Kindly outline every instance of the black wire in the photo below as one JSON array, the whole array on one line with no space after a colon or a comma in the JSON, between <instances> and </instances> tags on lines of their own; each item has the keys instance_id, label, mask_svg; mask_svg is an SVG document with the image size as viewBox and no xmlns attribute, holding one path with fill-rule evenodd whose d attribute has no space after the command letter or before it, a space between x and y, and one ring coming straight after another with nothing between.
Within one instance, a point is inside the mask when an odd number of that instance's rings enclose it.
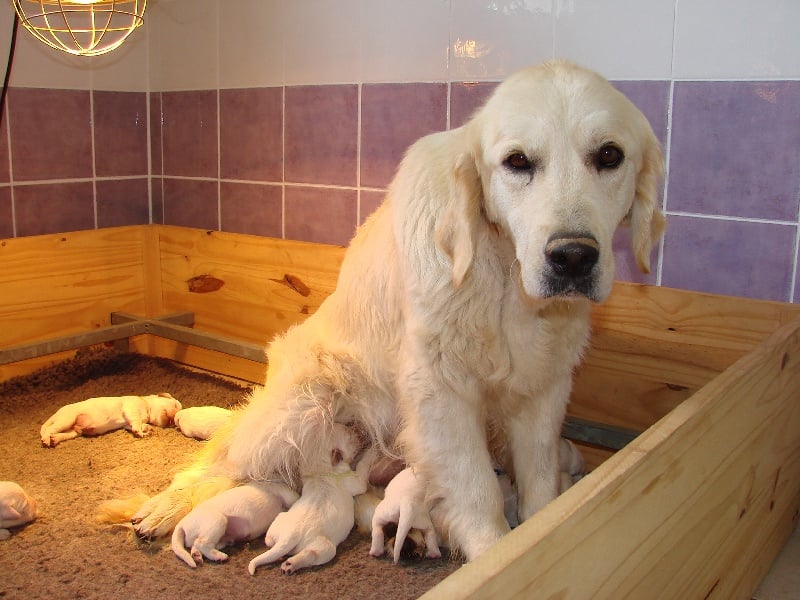
<instances>
[{"instance_id":1,"label":"black wire","mask_svg":"<svg viewBox=\"0 0 800 600\"><path fill-rule=\"evenodd\" d=\"M19 17L15 10L7 64L2 89L0 92L0 125L5 114L5 103L12 67L15 50L17 33L19 24Z\"/></svg>"}]
</instances>

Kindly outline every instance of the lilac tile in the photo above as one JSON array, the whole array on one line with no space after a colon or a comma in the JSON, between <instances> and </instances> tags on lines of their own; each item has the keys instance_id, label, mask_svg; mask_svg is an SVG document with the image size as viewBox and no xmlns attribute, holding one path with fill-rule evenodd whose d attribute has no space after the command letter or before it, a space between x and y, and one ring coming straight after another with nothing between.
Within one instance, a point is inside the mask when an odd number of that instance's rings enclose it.
<instances>
[{"instance_id":1,"label":"lilac tile","mask_svg":"<svg viewBox=\"0 0 800 600\"><path fill-rule=\"evenodd\" d=\"M668 205L669 210L707 214L796 221L798 212L798 190L800 186L800 161L797 156L800 145L800 81L776 82L676 82L674 90Z\"/></svg>"},{"instance_id":2,"label":"lilac tile","mask_svg":"<svg viewBox=\"0 0 800 600\"><path fill-rule=\"evenodd\" d=\"M441 83L399 83L395 84L367 84L362 87L361 111L361 186L384 187L390 182L407 148L420 137L446 128L447 86Z\"/></svg>"},{"instance_id":3,"label":"lilac tile","mask_svg":"<svg viewBox=\"0 0 800 600\"><path fill-rule=\"evenodd\" d=\"M640 81L618 81L612 82L615 88L624 94L647 118L654 132L663 146L666 146L667 135L670 83L665 81L638 80Z\"/></svg>"},{"instance_id":4,"label":"lilac tile","mask_svg":"<svg viewBox=\"0 0 800 600\"><path fill-rule=\"evenodd\" d=\"M662 274L662 284L666 286L722 294L785 301L789 301L795 244L796 226L672 215L670 219L665 238Z\"/></svg>"},{"instance_id":5,"label":"lilac tile","mask_svg":"<svg viewBox=\"0 0 800 600\"><path fill-rule=\"evenodd\" d=\"M218 177L217 90L203 90L201 91L187 91L162 93L162 141L164 174L168 176Z\"/></svg>"},{"instance_id":6,"label":"lilac tile","mask_svg":"<svg viewBox=\"0 0 800 600\"><path fill-rule=\"evenodd\" d=\"M462 83L451 83L450 116L450 129L455 128L460 126L467 122L471 117L485 102L497 86L499 82L462 82Z\"/></svg>"},{"instance_id":7,"label":"lilac tile","mask_svg":"<svg viewBox=\"0 0 800 600\"><path fill-rule=\"evenodd\" d=\"M97 219L98 227L108 227L130 225L148 224L150 220L148 193L148 178L138 178L136 179L114 180L102 180L96 182L97 206Z\"/></svg>"},{"instance_id":8,"label":"lilac tile","mask_svg":"<svg viewBox=\"0 0 800 600\"><path fill-rule=\"evenodd\" d=\"M160 177L151 177L151 191L152 213L152 223L164 224L164 178Z\"/></svg>"},{"instance_id":9,"label":"lilac tile","mask_svg":"<svg viewBox=\"0 0 800 600\"><path fill-rule=\"evenodd\" d=\"M631 246L631 229L628 227L620 227L615 233L613 240L613 249L615 260L615 280L655 285L657 281L658 244L651 253L650 264L650 274L645 274L640 271L637 265Z\"/></svg>"},{"instance_id":10,"label":"lilac tile","mask_svg":"<svg viewBox=\"0 0 800 600\"><path fill-rule=\"evenodd\" d=\"M360 192L360 204L359 223L362 224L378 207L384 200L386 194L384 191L362 190Z\"/></svg>"},{"instance_id":11,"label":"lilac tile","mask_svg":"<svg viewBox=\"0 0 800 600\"><path fill-rule=\"evenodd\" d=\"M162 106L162 94L157 92L150 95L150 135L151 157L151 175L160 175L164 174L163 165L162 138L162 127L163 123Z\"/></svg>"},{"instance_id":12,"label":"lilac tile","mask_svg":"<svg viewBox=\"0 0 800 600\"><path fill-rule=\"evenodd\" d=\"M0 187L0 238L10 238L14 236L13 219L13 215L11 199L11 188L8 186Z\"/></svg>"},{"instance_id":13,"label":"lilac tile","mask_svg":"<svg viewBox=\"0 0 800 600\"><path fill-rule=\"evenodd\" d=\"M95 225L94 212L93 183L89 182L41 184L31 185L14 185L14 203L16 214L17 236L25 236L93 229Z\"/></svg>"},{"instance_id":14,"label":"lilac tile","mask_svg":"<svg viewBox=\"0 0 800 600\"><path fill-rule=\"evenodd\" d=\"M229 179L280 182L282 178L283 162L282 163L283 93L282 87L220 90L220 150L221 178Z\"/></svg>"},{"instance_id":15,"label":"lilac tile","mask_svg":"<svg viewBox=\"0 0 800 600\"><path fill-rule=\"evenodd\" d=\"M92 177L92 151L90 117L90 92L81 90L70 90L11 88L7 97L11 139L11 155L14 181L25 181Z\"/></svg>"},{"instance_id":16,"label":"lilac tile","mask_svg":"<svg viewBox=\"0 0 800 600\"><path fill-rule=\"evenodd\" d=\"M356 210L357 192L353 190L330 188L315 188L296 186L287 186L285 190L285 237L289 239L331 244L346 245L352 237L356 226Z\"/></svg>"},{"instance_id":17,"label":"lilac tile","mask_svg":"<svg viewBox=\"0 0 800 600\"><path fill-rule=\"evenodd\" d=\"M95 170L97 176L127 176L148 174L147 151L147 101L146 94L142 92L108 92L94 91L93 97L95 152Z\"/></svg>"},{"instance_id":18,"label":"lilac tile","mask_svg":"<svg viewBox=\"0 0 800 600\"><path fill-rule=\"evenodd\" d=\"M219 230L218 203L218 184L214 181L191 180L164 178L163 183L163 216L165 224L212 230Z\"/></svg>"},{"instance_id":19,"label":"lilac tile","mask_svg":"<svg viewBox=\"0 0 800 600\"><path fill-rule=\"evenodd\" d=\"M285 181L290 182L353 186L356 184L358 117L358 89L356 85L291 86L285 90Z\"/></svg>"},{"instance_id":20,"label":"lilac tile","mask_svg":"<svg viewBox=\"0 0 800 600\"><path fill-rule=\"evenodd\" d=\"M10 172L9 157L7 119L4 114L0 123L0 181L5 183L10 182Z\"/></svg>"},{"instance_id":21,"label":"lilac tile","mask_svg":"<svg viewBox=\"0 0 800 600\"><path fill-rule=\"evenodd\" d=\"M249 184L222 182L220 194L221 214L221 230L230 232L282 238L282 187L278 185Z\"/></svg>"}]
</instances>

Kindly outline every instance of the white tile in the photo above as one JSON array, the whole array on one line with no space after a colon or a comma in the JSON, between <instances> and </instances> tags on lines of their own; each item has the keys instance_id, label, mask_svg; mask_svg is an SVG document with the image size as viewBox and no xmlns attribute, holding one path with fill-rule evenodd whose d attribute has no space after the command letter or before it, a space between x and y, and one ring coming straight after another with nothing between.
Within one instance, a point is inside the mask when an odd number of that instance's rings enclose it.
<instances>
[{"instance_id":1,"label":"white tile","mask_svg":"<svg viewBox=\"0 0 800 600\"><path fill-rule=\"evenodd\" d=\"M214 89L218 88L218 4L217 0L161 0L148 5L150 53L150 85L152 91L177 90Z\"/></svg>"},{"instance_id":2,"label":"white tile","mask_svg":"<svg viewBox=\"0 0 800 600\"><path fill-rule=\"evenodd\" d=\"M401 2L394 0L360 0L362 82L447 81L448 36L450 4L449 0L405 0Z\"/></svg>"},{"instance_id":3,"label":"white tile","mask_svg":"<svg viewBox=\"0 0 800 600\"><path fill-rule=\"evenodd\" d=\"M219 83L221 88L231 88L277 86L283 85L285 80L284 67L284 47L285 17L282 6L286 3L282 0L236 0L236 2L221 3L219 19Z\"/></svg>"},{"instance_id":4,"label":"white tile","mask_svg":"<svg viewBox=\"0 0 800 600\"><path fill-rule=\"evenodd\" d=\"M51 48L35 38L21 26L17 36L14 60L9 84L14 87L24 87L66 89L91 89L91 66L97 57L76 57L55 49Z\"/></svg>"},{"instance_id":5,"label":"white tile","mask_svg":"<svg viewBox=\"0 0 800 600\"><path fill-rule=\"evenodd\" d=\"M285 83L289 85L308 84L354 83L359 81L361 69L360 50L359 0L295 0L284 3L285 25L284 58L285 72Z\"/></svg>"},{"instance_id":6,"label":"white tile","mask_svg":"<svg viewBox=\"0 0 800 600\"><path fill-rule=\"evenodd\" d=\"M555 56L566 58L593 69L610 79L666 79L671 76L672 46L675 0L608 0L598 1L576 0L555 0L557 5L555 21Z\"/></svg>"},{"instance_id":7,"label":"white tile","mask_svg":"<svg viewBox=\"0 0 800 600\"><path fill-rule=\"evenodd\" d=\"M676 23L674 77L680 79L796 78L800 76L800 3L795 0L764 0L757 2L750 0L693 0L689 2L678 2Z\"/></svg>"},{"instance_id":8,"label":"white tile","mask_svg":"<svg viewBox=\"0 0 800 600\"><path fill-rule=\"evenodd\" d=\"M452 17L450 37L450 77L451 81L494 80L502 79L519 68L538 63L553 57L552 18L552 0L520 0L516 2L501 2L473 0L452 0Z\"/></svg>"}]
</instances>

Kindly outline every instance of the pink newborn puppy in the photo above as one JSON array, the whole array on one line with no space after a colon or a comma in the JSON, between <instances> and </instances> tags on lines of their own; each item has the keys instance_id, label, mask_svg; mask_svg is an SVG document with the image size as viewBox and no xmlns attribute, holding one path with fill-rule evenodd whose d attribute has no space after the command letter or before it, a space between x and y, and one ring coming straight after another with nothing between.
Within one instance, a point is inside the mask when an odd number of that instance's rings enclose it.
<instances>
[{"instance_id":1,"label":"pink newborn puppy","mask_svg":"<svg viewBox=\"0 0 800 600\"><path fill-rule=\"evenodd\" d=\"M176 555L193 568L203 561L203 557L213 561L225 561L229 556L218 549L236 542L251 540L263 535L278 514L290 507L298 499L298 494L282 483L252 481L243 485L226 490L200 503L176 525L171 541L171 547ZM185 546L191 546L191 553L186 551Z\"/></svg>"},{"instance_id":2,"label":"pink newborn puppy","mask_svg":"<svg viewBox=\"0 0 800 600\"><path fill-rule=\"evenodd\" d=\"M349 449L340 444L332 451L332 456L341 455L342 459L332 467L303 475L303 485L300 499L286 512L279 514L267 531L265 542L270 549L251 560L248 566L249 573L254 576L256 567L276 561L289 554L294 554L281 564L281 573L290 574L304 568L327 563L334 558L338 544L345 540L354 526L355 519L354 496L365 492L370 469L375 457L374 449L367 451L359 462L356 471L351 470L349 463L355 453L355 440L347 442ZM344 429L340 424L334 427Z\"/></svg>"},{"instance_id":3,"label":"pink newborn puppy","mask_svg":"<svg viewBox=\"0 0 800 600\"><path fill-rule=\"evenodd\" d=\"M0 540L5 540L10 538L10 531L6 528L19 526L29 522L35 519L37 514L37 510L35 501L29 497L19 485L10 481L0 481Z\"/></svg>"},{"instance_id":4,"label":"pink newborn puppy","mask_svg":"<svg viewBox=\"0 0 800 600\"><path fill-rule=\"evenodd\" d=\"M40 433L42 446L53 447L59 443L83 435L97 435L125 427L137 437L144 437L150 430L149 424L165 427L172 424L174 416L181 408L181 404L168 393L161 393L157 395L136 396L98 397L63 406L42 425Z\"/></svg>"},{"instance_id":5,"label":"pink newborn puppy","mask_svg":"<svg viewBox=\"0 0 800 600\"><path fill-rule=\"evenodd\" d=\"M399 560L401 551L409 531L413 528L422 532L425 543L428 558L440 558L441 554L438 544L437 535L424 503L425 491L424 483L418 479L411 468L406 468L393 478L386 488L384 498L377 506L372 521L372 540L370 556L383 556L385 539L384 528L388 523L397 523L397 530L394 543L393 556L395 565Z\"/></svg>"},{"instance_id":6,"label":"pink newborn puppy","mask_svg":"<svg viewBox=\"0 0 800 600\"><path fill-rule=\"evenodd\" d=\"M174 420L176 426L185 436L201 440L207 440L223 425L229 421L233 411L221 407L213 406L199 406L197 407L191 407L180 410L175 414Z\"/></svg>"}]
</instances>

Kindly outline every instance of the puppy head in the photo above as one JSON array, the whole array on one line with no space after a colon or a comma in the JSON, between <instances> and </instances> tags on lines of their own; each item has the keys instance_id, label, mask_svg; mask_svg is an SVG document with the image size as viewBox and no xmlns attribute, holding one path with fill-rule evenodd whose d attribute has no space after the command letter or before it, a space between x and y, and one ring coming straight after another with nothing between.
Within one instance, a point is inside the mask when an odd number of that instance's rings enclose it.
<instances>
[{"instance_id":1,"label":"puppy head","mask_svg":"<svg viewBox=\"0 0 800 600\"><path fill-rule=\"evenodd\" d=\"M158 393L160 394L144 397L148 408L148 422L159 427L166 427L173 424L176 413L182 409L181 403L168 393Z\"/></svg>"},{"instance_id":2,"label":"puppy head","mask_svg":"<svg viewBox=\"0 0 800 600\"><path fill-rule=\"evenodd\" d=\"M648 271L650 251L663 232L664 218L657 205L657 185L664 168L658 141L646 119L632 103L599 75L561 60L520 71L499 85L482 109L463 127L468 146L453 166L450 199L435 239L452 261L454 284L461 284L473 262L481 227L492 227L510 240L515 253L515 276L524 295L531 299L581 298L602 302L610 291L614 273L612 238L617 225L628 222L633 230L633 250L640 269Z\"/></svg>"}]
</instances>

